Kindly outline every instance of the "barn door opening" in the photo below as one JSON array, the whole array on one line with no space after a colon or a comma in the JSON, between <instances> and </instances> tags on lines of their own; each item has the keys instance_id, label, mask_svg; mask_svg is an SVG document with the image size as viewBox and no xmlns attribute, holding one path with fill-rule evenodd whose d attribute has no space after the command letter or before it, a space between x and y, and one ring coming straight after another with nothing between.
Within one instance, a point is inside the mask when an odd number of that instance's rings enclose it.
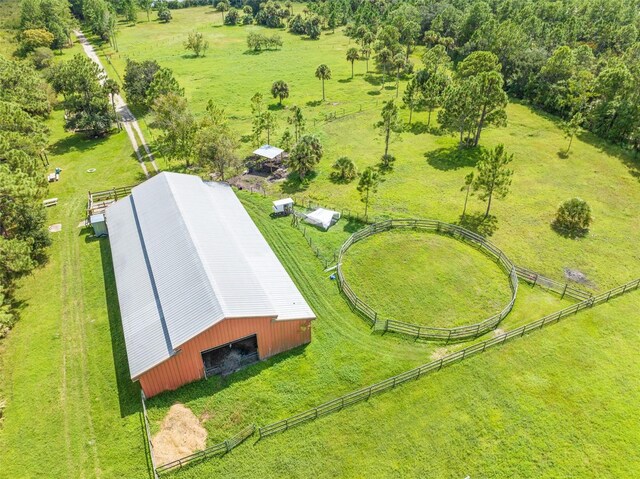
<instances>
[{"instance_id":1,"label":"barn door opening","mask_svg":"<svg viewBox=\"0 0 640 479\"><path fill-rule=\"evenodd\" d=\"M225 344L201 353L206 377L214 375L224 375L229 374L242 368L259 360L257 338L256 334L248 337Z\"/></svg>"}]
</instances>

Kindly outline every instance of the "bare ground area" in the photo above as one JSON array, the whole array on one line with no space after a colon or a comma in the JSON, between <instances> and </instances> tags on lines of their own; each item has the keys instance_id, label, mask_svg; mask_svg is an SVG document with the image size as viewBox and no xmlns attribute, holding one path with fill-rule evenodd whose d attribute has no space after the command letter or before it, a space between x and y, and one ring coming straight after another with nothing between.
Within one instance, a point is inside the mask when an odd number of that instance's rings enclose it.
<instances>
[{"instance_id":1,"label":"bare ground area","mask_svg":"<svg viewBox=\"0 0 640 479\"><path fill-rule=\"evenodd\" d=\"M181 404L174 404L169 410L162 422L160 431L154 436L152 440L154 448L154 457L157 465L162 465L193 453L206 447L207 432L202 426L200 422L190 409Z\"/></svg>"}]
</instances>

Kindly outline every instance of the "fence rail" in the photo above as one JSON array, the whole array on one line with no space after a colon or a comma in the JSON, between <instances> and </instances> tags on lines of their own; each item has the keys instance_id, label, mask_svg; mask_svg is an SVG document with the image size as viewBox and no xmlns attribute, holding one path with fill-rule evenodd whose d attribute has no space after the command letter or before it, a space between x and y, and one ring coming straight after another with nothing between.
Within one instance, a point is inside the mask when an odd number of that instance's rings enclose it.
<instances>
[{"instance_id":1,"label":"fence rail","mask_svg":"<svg viewBox=\"0 0 640 479\"><path fill-rule=\"evenodd\" d=\"M150 459L153 472L154 476L154 479L158 479L158 475L155 463L153 444L151 434L150 424L148 418L146 406L145 396L143 391L141 389L141 398L143 418L146 436L146 438L148 445Z\"/></svg>"},{"instance_id":2,"label":"fence rail","mask_svg":"<svg viewBox=\"0 0 640 479\"><path fill-rule=\"evenodd\" d=\"M417 338L450 342L476 338L495 328L512 310L517 294L519 278L533 285L539 285L556 292L562 297L569 296L579 301L590 299L593 294L551 279L530 270L514 265L500 249L478 234L465 229L459 226L428 219L389 219L374 223L350 236L342 246L337 256L337 277L339 287L350 303L353 309L368 321L374 330L409 335ZM478 323L451 328L438 328L419 325L382 317L356 294L346 280L341 267L343 254L355 243L375 234L395 228L419 229L449 236L471 245L490 257L508 274L511 291L511 300L501 311Z\"/></svg>"},{"instance_id":3,"label":"fence rail","mask_svg":"<svg viewBox=\"0 0 640 479\"><path fill-rule=\"evenodd\" d=\"M374 330L388 331L412 336L423 339L451 341L459 341L478 337L496 327L509 313L512 309L517 295L518 285L518 277L516 267L502 251L481 236L456 225L428 219L390 219L374 223L350 236L339 251L337 261L337 277L339 287L350 303L353 309L359 312L370 324ZM500 311L479 323L451 328L438 328L413 324L388 318L381 318L379 314L358 296L349 285L342 271L342 259L347 250L355 243L375 234L397 228L419 229L449 236L472 245L494 259L499 266L508 275L511 292L511 298L507 305Z\"/></svg>"},{"instance_id":4,"label":"fence rail","mask_svg":"<svg viewBox=\"0 0 640 479\"><path fill-rule=\"evenodd\" d=\"M202 461L213 456L225 454L229 452L254 434L256 430L256 426L252 424L242 430L234 436L222 442L195 453L159 466L155 470L158 474L178 469L198 461Z\"/></svg>"},{"instance_id":5,"label":"fence rail","mask_svg":"<svg viewBox=\"0 0 640 479\"><path fill-rule=\"evenodd\" d=\"M484 352L488 349L498 346L536 330L558 322L563 318L576 314L580 311L608 301L613 298L638 289L640 285L640 279L636 279L598 295L587 299L511 331L502 334L491 339L480 342L413 369L337 398L283 420L258 428L259 438L263 438L286 430L297 425L340 410L348 406L368 399L373 395L391 389L410 380L416 380L423 376L439 370L445 367Z\"/></svg>"}]
</instances>

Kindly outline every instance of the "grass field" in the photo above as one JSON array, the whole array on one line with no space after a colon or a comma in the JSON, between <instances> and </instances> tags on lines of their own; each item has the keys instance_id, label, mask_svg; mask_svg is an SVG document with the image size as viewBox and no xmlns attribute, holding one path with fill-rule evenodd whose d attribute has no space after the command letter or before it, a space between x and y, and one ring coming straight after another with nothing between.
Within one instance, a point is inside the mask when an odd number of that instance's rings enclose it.
<instances>
[{"instance_id":1,"label":"grass field","mask_svg":"<svg viewBox=\"0 0 640 479\"><path fill-rule=\"evenodd\" d=\"M383 101L395 97L394 89L380 91L380 74L365 74L364 62L356 62L354 79L350 80L350 64L343 58L351 42L340 30L324 35L316 43L281 31L284 42L282 50L248 54L246 44L247 33L261 27L222 27L220 14L207 7L174 10L174 20L168 25L144 21L135 26L122 26L119 36L120 51L116 53L104 46L101 53L112 58L109 71L122 77L126 58L142 59L155 58L160 64L173 70L193 108L201 112L209 99L225 107L231 119L231 125L240 136L250 134L250 98L258 90L268 99L270 86L274 80L283 79L290 84L291 95L284 104L301 106L307 119L307 130L320 136L326 150L314 180L302 185L294 181L273 184L269 188L276 194L299 194L338 207L363 210L354 184L333 184L330 179L331 165L340 155L349 155L360 169L377 163L383 151L383 140L374 127ZM493 240L517 263L561 280L564 268L574 268L583 272L597 288L614 285L638 274L636 236L640 228L640 218L635 212L640 186L636 172L640 169L640 162L622 150L587 134L580 135L568 159L561 159L557 154L567 143L554 118L536 113L527 106L512 102L507 109L509 127L486 130L481 144L489 148L501 142L515 155L512 194L504 200L495 202L492 212L497 216L497 228ZM391 151L397 158L395 170L386 176L374 201L373 216L409 216L434 218L450 222L457 221L465 195L459 191L465 177L477 160L477 153L458 152L455 137L435 135L425 132L426 112L414 113L414 129L399 136L391 145ZM578 195L590 202L595 219L591 233L584 241L562 239L550 227L558 203ZM191 58L181 44L193 29L203 32L211 46L204 58ZM327 84L327 102L321 103L321 85L313 73L319 63L327 63L334 74ZM275 138L279 138L286 125L287 111L278 109L276 100L271 99L271 106L278 113L280 120ZM364 111L329 122L321 120L330 113L355 112ZM484 204L471 198L471 212L483 211ZM253 149L251 143L242 143L241 154L247 154ZM418 48L412 61L418 63L420 52Z\"/></svg>"},{"instance_id":2,"label":"grass field","mask_svg":"<svg viewBox=\"0 0 640 479\"><path fill-rule=\"evenodd\" d=\"M226 456L179 472L175 477L466 477L634 477L640 473L640 420L634 409L640 398L638 356L640 293L633 293L498 349L324 419L259 442L248 441ZM99 140L86 140L62 130L62 112L57 110L48 122L52 129L51 166L63 168L61 181L51 185L50 196L59 198L59 205L49 210L49 223L63 223L62 231L55 234L49 263L22 282L19 297L23 302L20 322L0 347L0 396L7 404L0 426L0 478L65 477L148 478L137 386L129 381L108 242L92 240L78 224L83 218L87 191L141 182L141 172L124 132ZM304 107L309 130L322 136L327 153L309 185L290 183L270 185L273 196L294 192L341 208L361 209L354 185L335 185L329 180L330 164L340 154L350 154L360 168L377 162L383 144L373 127L383 100L395 94L389 89L376 96L378 76L364 77L364 64L357 64L354 81L343 55L350 41L339 31L314 43L283 33L283 50L245 56L247 31L258 27L220 27L220 16L207 7L173 11L175 21L167 25L141 23L119 30L120 53L113 55L111 72L123 73L124 58L153 58L173 69L196 110L202 111L209 97L226 107L236 132L248 134L249 97L258 89L266 95L273 79L288 80L293 94L285 103ZM636 162L620 150L585 134L575 142L568 160L556 156L565 141L553 118L539 115L525 105L510 104L508 128L488 130L483 141L488 147L502 141L516 155L513 194L494 206L499 225L492 239L514 262L561 279L564 266L583 270L597 290L640 276L637 243L640 221L635 210L640 197ZM353 314L298 230L286 219L270 219L270 199L244 192L239 196L318 316L311 344L222 379L213 378L149 400L149 413L155 429L174 400L186 404L201 418L213 444L253 422L263 425L429 360L439 346L391 335L372 334L363 320ZM381 186L374 207L374 215L428 217L455 221L462 205L461 182L474 163L473 155L459 155L451 137L406 132L391 146L398 163ZM548 227L558 202L577 194L590 202L596 218L590 236L577 242L559 237ZM570 304L538 288L520 287L515 309L499 327L510 329ZM308 228L307 233L328 257L360 225L342 221L326 234ZM186 57L180 43L194 27L206 33L212 45L204 60ZM322 62L329 64L335 75L327 85L328 103L316 104L322 93L312 71ZM332 122L320 121L325 113L360 110L364 111ZM79 51L77 46L64 52L63 59ZM483 205L473 200L472 211L480 211ZM416 122L424 122L426 113L417 113ZM286 111L280 111L282 131ZM252 148L244 142L243 154Z\"/></svg>"},{"instance_id":3,"label":"grass field","mask_svg":"<svg viewBox=\"0 0 640 479\"><path fill-rule=\"evenodd\" d=\"M380 317L435 327L452 327L477 323L502 310L511 299L508 277L500 267L480 251L454 239L430 233L396 230L372 236L353 245L344 257L342 269L349 284L362 300L379 313Z\"/></svg>"}]
</instances>

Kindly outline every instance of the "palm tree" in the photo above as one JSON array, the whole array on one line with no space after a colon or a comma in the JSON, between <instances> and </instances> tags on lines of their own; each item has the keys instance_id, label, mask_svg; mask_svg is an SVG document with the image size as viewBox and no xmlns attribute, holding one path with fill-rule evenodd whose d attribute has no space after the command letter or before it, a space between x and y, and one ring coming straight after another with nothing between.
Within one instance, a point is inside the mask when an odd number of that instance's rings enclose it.
<instances>
[{"instance_id":1,"label":"palm tree","mask_svg":"<svg viewBox=\"0 0 640 479\"><path fill-rule=\"evenodd\" d=\"M289 97L289 88L287 83L282 80L278 80L272 84L271 93L274 98L279 98L279 104L282 105L282 100Z\"/></svg>"},{"instance_id":2,"label":"palm tree","mask_svg":"<svg viewBox=\"0 0 640 479\"><path fill-rule=\"evenodd\" d=\"M288 165L291 170L297 172L301 180L312 170L314 166L318 164L323 154L323 148L318 138L312 135L304 135L294 147L289 157Z\"/></svg>"},{"instance_id":3,"label":"palm tree","mask_svg":"<svg viewBox=\"0 0 640 479\"><path fill-rule=\"evenodd\" d=\"M351 47L347 52L346 56L346 60L351 62L352 72L351 78L353 79L354 75L354 62L360 58L359 55L357 48Z\"/></svg>"},{"instance_id":4,"label":"palm tree","mask_svg":"<svg viewBox=\"0 0 640 479\"><path fill-rule=\"evenodd\" d=\"M115 95L119 94L120 90L118 83L114 80L109 78L105 80L104 84L104 88L108 93L111 97L112 106L114 113L116 113L115 102Z\"/></svg>"},{"instance_id":5,"label":"palm tree","mask_svg":"<svg viewBox=\"0 0 640 479\"><path fill-rule=\"evenodd\" d=\"M220 12L222 13L222 19L224 25L225 11L229 11L229 4L226 0L222 0L216 5L216 9Z\"/></svg>"},{"instance_id":6,"label":"palm tree","mask_svg":"<svg viewBox=\"0 0 640 479\"><path fill-rule=\"evenodd\" d=\"M336 176L341 180L351 180L357 176L357 172L356 167L352 160L346 156L342 156L336 160L332 167L336 172Z\"/></svg>"},{"instance_id":7,"label":"palm tree","mask_svg":"<svg viewBox=\"0 0 640 479\"><path fill-rule=\"evenodd\" d=\"M322 90L323 96L322 100L325 101L325 89L324 84L325 80L331 79L331 70L326 64L322 64L317 67L315 74L316 78L322 80Z\"/></svg>"}]
</instances>

